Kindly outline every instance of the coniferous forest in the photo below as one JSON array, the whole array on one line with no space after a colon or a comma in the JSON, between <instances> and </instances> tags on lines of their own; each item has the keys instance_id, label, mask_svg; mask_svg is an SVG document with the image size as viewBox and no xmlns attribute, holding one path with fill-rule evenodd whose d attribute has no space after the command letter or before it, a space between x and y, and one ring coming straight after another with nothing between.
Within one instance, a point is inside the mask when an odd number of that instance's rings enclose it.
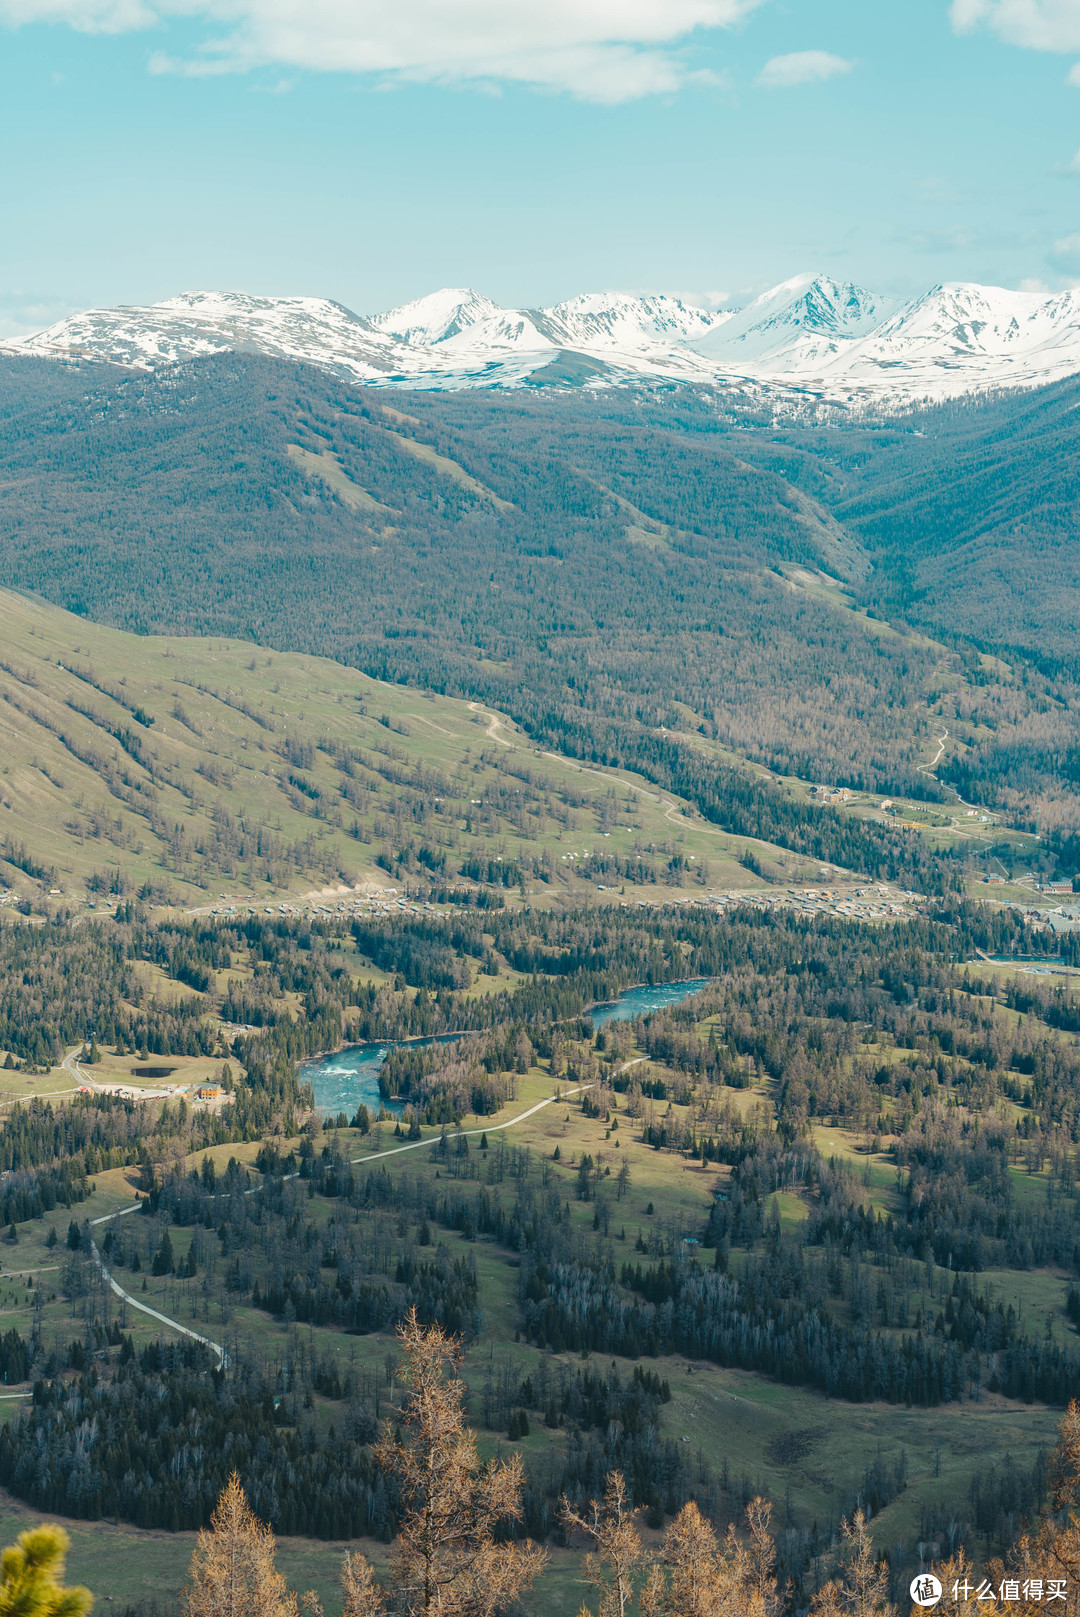
<instances>
[{"instance_id":1,"label":"coniferous forest","mask_svg":"<svg viewBox=\"0 0 1080 1617\"><path fill-rule=\"evenodd\" d=\"M179 1534L205 1528L234 1471L256 1516L287 1540L395 1545L405 1509L379 1438L409 1405L395 1334L409 1317L461 1344L464 1411L488 1452L521 1454L520 1506L506 1540L569 1554L565 1508L586 1520L618 1472L628 1508L657 1529L693 1506L722 1537L756 1498L772 1501L774 1550L796 1606L812 1599L858 1511L894 1597L919 1557L911 1532L982 1562L1004 1552L1046 1503L1053 1430L1080 1383L1080 1018L1068 978L1025 973L1047 942L1016 909L932 896L910 917L876 924L753 907L428 909L395 917L158 916L137 901L78 924L19 917L0 928L2 1041L12 1086L51 1088L73 1049L84 1092L9 1102L0 1138L4 1226L2 1371L9 1387L30 1391L0 1430L0 1486L39 1513ZM345 1112L316 1104L320 1052L383 1042L376 1091ZM218 1104L111 1092L111 1070L157 1072L199 1062L216 1076ZM745 1385L771 1389L767 1432L752 1442L721 1406L695 1439L685 1429L704 1388L737 1402ZM1034 1425L1018 1453L992 1446L959 1466L940 1452L985 1411ZM874 1448L836 1457L836 1484L825 1494L812 1460L841 1411L866 1411ZM682 982L694 991L665 1007L609 1021L592 1011L633 987ZM922 1423L900 1442L894 1422L906 1414Z\"/></svg>"}]
</instances>

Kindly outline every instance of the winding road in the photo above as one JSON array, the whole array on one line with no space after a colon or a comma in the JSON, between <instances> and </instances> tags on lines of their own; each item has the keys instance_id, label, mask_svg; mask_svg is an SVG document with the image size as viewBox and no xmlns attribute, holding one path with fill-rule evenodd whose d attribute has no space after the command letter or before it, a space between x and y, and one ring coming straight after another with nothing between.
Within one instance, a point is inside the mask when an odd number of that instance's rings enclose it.
<instances>
[{"instance_id":1,"label":"winding road","mask_svg":"<svg viewBox=\"0 0 1080 1617\"><path fill-rule=\"evenodd\" d=\"M949 736L949 732L946 728L938 739L938 751L934 758L928 766L923 765L920 772L928 773L932 773L940 762L945 749L945 743Z\"/></svg>"},{"instance_id":2,"label":"winding road","mask_svg":"<svg viewBox=\"0 0 1080 1617\"><path fill-rule=\"evenodd\" d=\"M500 715L492 713L481 704L471 700L467 705L470 710L482 717L486 717L488 722L485 734L497 743L508 748L516 748L516 743L501 736L498 732L505 722Z\"/></svg>"},{"instance_id":3,"label":"winding road","mask_svg":"<svg viewBox=\"0 0 1080 1617\"><path fill-rule=\"evenodd\" d=\"M963 823L961 815L952 814L950 828L954 834L973 840L980 840L989 844L992 840L986 833ZM918 770L937 782L936 769L940 763L945 750L945 744L950 735L947 727L937 739L937 752L930 764L918 766ZM968 818L979 806L968 803L955 787L948 787L955 792L957 806L965 812L963 818Z\"/></svg>"},{"instance_id":4,"label":"winding road","mask_svg":"<svg viewBox=\"0 0 1080 1617\"><path fill-rule=\"evenodd\" d=\"M91 1237L91 1254L102 1276L114 1294L142 1313L209 1348L216 1355L220 1369L228 1369L230 1356L223 1345L195 1331L132 1295L122 1287L106 1264L95 1241ZM504 1131L520 1124L550 1105L559 1104L596 1086L592 1083L577 1086L542 1100L512 1119L474 1129L454 1131L467 1137ZM427 1138L384 1150L349 1158L350 1165L382 1160L389 1156L438 1144L440 1136L432 1135ZM143 1205L142 1199L90 1221L92 1226L98 1226L138 1211ZM647 1057L641 1057L625 1063L619 1072ZM253 1187L246 1194L253 1194L258 1187ZM297 1178L295 1173L284 1177Z\"/></svg>"}]
</instances>

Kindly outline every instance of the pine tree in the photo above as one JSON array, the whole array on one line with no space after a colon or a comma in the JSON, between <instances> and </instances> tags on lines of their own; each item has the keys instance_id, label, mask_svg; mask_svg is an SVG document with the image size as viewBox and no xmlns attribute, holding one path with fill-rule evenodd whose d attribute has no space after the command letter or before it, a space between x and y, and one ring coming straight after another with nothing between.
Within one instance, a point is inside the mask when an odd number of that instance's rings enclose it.
<instances>
[{"instance_id":1,"label":"pine tree","mask_svg":"<svg viewBox=\"0 0 1080 1617\"><path fill-rule=\"evenodd\" d=\"M488 1617L512 1605L534 1580L547 1558L535 1545L495 1542L500 1524L520 1519L523 1470L520 1454L505 1462L480 1463L473 1433L465 1426L464 1385L453 1373L461 1357L461 1345L436 1326L422 1328L412 1308L397 1331L406 1359L401 1375L408 1389L397 1432L387 1425L374 1451L381 1470L397 1480L400 1527L391 1555L391 1582L397 1611L405 1616ZM352 1557L342 1574L348 1600L345 1617L370 1617L382 1609L364 1558Z\"/></svg>"},{"instance_id":2,"label":"pine tree","mask_svg":"<svg viewBox=\"0 0 1080 1617\"><path fill-rule=\"evenodd\" d=\"M0 1557L0 1617L83 1617L93 1606L93 1597L85 1587L77 1586L64 1588L62 1584L70 1541L64 1529L50 1524L20 1534L15 1546L5 1549Z\"/></svg>"},{"instance_id":3,"label":"pine tree","mask_svg":"<svg viewBox=\"0 0 1080 1617\"><path fill-rule=\"evenodd\" d=\"M152 1264L152 1274L157 1277L173 1273L174 1265L174 1257L172 1244L167 1228L163 1233L160 1245Z\"/></svg>"},{"instance_id":4,"label":"pine tree","mask_svg":"<svg viewBox=\"0 0 1080 1617\"><path fill-rule=\"evenodd\" d=\"M272 1531L255 1517L248 1504L237 1473L233 1472L220 1496L208 1529L199 1533L182 1602L184 1617L297 1617L296 1597L287 1590L285 1580L275 1567L275 1539Z\"/></svg>"}]
</instances>

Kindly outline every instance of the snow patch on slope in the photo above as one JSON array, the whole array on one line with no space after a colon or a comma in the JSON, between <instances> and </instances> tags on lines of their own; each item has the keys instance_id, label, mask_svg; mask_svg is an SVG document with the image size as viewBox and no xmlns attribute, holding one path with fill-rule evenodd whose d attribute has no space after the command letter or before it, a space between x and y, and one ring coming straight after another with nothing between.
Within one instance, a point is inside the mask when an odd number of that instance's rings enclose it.
<instances>
[{"instance_id":1,"label":"snow patch on slope","mask_svg":"<svg viewBox=\"0 0 1080 1617\"><path fill-rule=\"evenodd\" d=\"M546 310L537 311L537 323L556 344L598 352L650 352L699 339L730 315L716 315L665 294L639 296L605 293L582 294Z\"/></svg>"},{"instance_id":2,"label":"snow patch on slope","mask_svg":"<svg viewBox=\"0 0 1080 1617\"><path fill-rule=\"evenodd\" d=\"M368 322L331 300L305 297L262 298L233 292L192 292L149 306L88 311L61 321L42 332L6 345L7 351L54 357L90 357L127 365L181 361L223 351L250 351L323 365L331 355L335 369L359 378L376 379L399 363L397 345Z\"/></svg>"}]
</instances>

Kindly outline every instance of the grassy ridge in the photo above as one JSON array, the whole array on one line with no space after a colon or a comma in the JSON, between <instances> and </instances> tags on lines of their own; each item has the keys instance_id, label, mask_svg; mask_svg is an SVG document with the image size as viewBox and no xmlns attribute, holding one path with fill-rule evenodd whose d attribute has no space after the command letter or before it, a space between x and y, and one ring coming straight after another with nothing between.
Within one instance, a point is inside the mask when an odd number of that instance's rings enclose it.
<instances>
[{"instance_id":1,"label":"grassy ridge","mask_svg":"<svg viewBox=\"0 0 1080 1617\"><path fill-rule=\"evenodd\" d=\"M522 868L528 889L575 892L585 884L574 872L593 853L592 889L624 885L614 860L634 862L629 889L752 885L754 878L736 862L748 842L706 826L684 804L629 772L593 770L535 746L509 720L481 706L387 685L327 659L269 652L238 641L135 636L93 624L53 607L2 591L3 654L0 658L0 879L22 893L57 887L66 898L81 898L89 887L147 888L160 899L191 904L227 889L269 895L320 884L439 885L492 859ZM761 843L754 854L775 875L797 878L805 861Z\"/></svg>"}]
</instances>

